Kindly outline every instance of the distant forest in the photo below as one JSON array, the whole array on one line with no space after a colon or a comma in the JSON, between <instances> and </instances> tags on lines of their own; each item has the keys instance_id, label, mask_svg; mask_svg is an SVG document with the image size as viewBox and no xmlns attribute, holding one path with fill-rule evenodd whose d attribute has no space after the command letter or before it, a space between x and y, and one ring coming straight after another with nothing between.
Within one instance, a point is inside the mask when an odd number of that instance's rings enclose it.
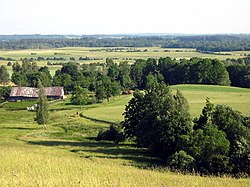
<instances>
[{"instance_id":1,"label":"distant forest","mask_svg":"<svg viewBox=\"0 0 250 187\"><path fill-rule=\"evenodd\" d=\"M4 50L13 49L15 50L20 49L45 49L67 47L153 47L155 46L165 48L195 48L199 52L209 53L213 52L234 51L250 51L250 34L214 35L160 35L147 34L143 35L137 34L139 35L85 35L81 36L73 35L0 35L0 49Z\"/></svg>"}]
</instances>

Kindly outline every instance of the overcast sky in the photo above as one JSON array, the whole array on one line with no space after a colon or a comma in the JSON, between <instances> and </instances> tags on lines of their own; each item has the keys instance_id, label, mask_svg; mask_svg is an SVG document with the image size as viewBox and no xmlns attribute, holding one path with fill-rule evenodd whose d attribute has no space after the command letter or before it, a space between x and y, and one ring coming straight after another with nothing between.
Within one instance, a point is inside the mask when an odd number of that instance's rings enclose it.
<instances>
[{"instance_id":1,"label":"overcast sky","mask_svg":"<svg viewBox=\"0 0 250 187\"><path fill-rule=\"evenodd\" d=\"M0 34L113 34L136 33L175 33L198 34L235 33L250 33L250 0L156 0L0 0Z\"/></svg>"}]
</instances>

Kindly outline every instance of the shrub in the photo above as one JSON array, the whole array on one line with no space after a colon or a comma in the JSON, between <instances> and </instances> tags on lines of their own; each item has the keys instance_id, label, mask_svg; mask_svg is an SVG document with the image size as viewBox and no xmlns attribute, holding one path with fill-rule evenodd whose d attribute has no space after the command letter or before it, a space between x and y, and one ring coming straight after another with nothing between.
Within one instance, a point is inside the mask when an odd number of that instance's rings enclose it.
<instances>
[{"instance_id":1,"label":"shrub","mask_svg":"<svg viewBox=\"0 0 250 187\"><path fill-rule=\"evenodd\" d=\"M125 140L125 137L122 131L121 132L121 128L117 125L110 125L109 129L107 131L103 131L103 130L98 133L97 139L98 141L102 140L113 141L116 143L117 143L121 142Z\"/></svg>"},{"instance_id":2,"label":"shrub","mask_svg":"<svg viewBox=\"0 0 250 187\"><path fill-rule=\"evenodd\" d=\"M168 158L167 163L169 167L173 169L177 169L181 171L193 171L195 168L195 160L192 156L188 155L185 151L181 150L178 152L177 152Z\"/></svg>"}]
</instances>

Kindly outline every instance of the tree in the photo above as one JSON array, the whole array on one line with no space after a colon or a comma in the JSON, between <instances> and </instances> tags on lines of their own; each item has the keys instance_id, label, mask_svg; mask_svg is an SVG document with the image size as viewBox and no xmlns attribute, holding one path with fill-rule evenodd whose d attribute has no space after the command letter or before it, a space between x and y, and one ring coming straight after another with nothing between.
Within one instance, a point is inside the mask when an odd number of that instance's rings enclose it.
<instances>
[{"instance_id":1,"label":"tree","mask_svg":"<svg viewBox=\"0 0 250 187\"><path fill-rule=\"evenodd\" d=\"M146 60L142 59L137 59L135 63L132 66L131 64L130 76L132 80L135 84L138 89L144 88L143 87L144 71L144 70L146 66Z\"/></svg>"},{"instance_id":2,"label":"tree","mask_svg":"<svg viewBox=\"0 0 250 187\"><path fill-rule=\"evenodd\" d=\"M134 137L137 144L143 147L149 148L150 151L159 156L165 160L167 160L169 156L180 150L179 141L183 135L187 135L191 132L192 128L192 122L190 117L188 117L186 109L188 110L188 107L179 107L180 103L184 103L179 96L174 97L169 88L163 83L154 82L154 84L147 86L145 94L138 92L135 93L134 98L131 99L126 107L124 115L124 120L122 124L124 128L125 135L128 137Z\"/></svg>"},{"instance_id":3,"label":"tree","mask_svg":"<svg viewBox=\"0 0 250 187\"><path fill-rule=\"evenodd\" d=\"M117 81L118 80L119 72L119 68L117 64L115 63L111 64L108 68L108 74L107 74L111 79L113 81Z\"/></svg>"},{"instance_id":4,"label":"tree","mask_svg":"<svg viewBox=\"0 0 250 187\"><path fill-rule=\"evenodd\" d=\"M11 81L15 83L16 85L21 86L28 86L28 84L27 77L23 75L19 72L13 72L12 76L11 77Z\"/></svg>"},{"instance_id":5,"label":"tree","mask_svg":"<svg viewBox=\"0 0 250 187\"><path fill-rule=\"evenodd\" d=\"M227 67L227 70L229 74L229 76L233 86L243 87L250 88L250 65L232 65Z\"/></svg>"},{"instance_id":6,"label":"tree","mask_svg":"<svg viewBox=\"0 0 250 187\"><path fill-rule=\"evenodd\" d=\"M11 91L11 87L0 87L0 103L4 101L6 101L9 96Z\"/></svg>"},{"instance_id":7,"label":"tree","mask_svg":"<svg viewBox=\"0 0 250 187\"><path fill-rule=\"evenodd\" d=\"M13 73L14 73L17 72L15 73L20 73L22 69L21 65L17 62L15 62L12 66Z\"/></svg>"},{"instance_id":8,"label":"tree","mask_svg":"<svg viewBox=\"0 0 250 187\"><path fill-rule=\"evenodd\" d=\"M212 67L210 71L211 71L210 74L210 84L223 85L230 85L230 83L231 83L229 78L229 74L225 67L219 60L215 59L214 59L210 61L212 62L211 63Z\"/></svg>"},{"instance_id":9,"label":"tree","mask_svg":"<svg viewBox=\"0 0 250 187\"><path fill-rule=\"evenodd\" d=\"M114 62L112 58L106 58L106 66L109 67L115 64L114 63Z\"/></svg>"},{"instance_id":10,"label":"tree","mask_svg":"<svg viewBox=\"0 0 250 187\"><path fill-rule=\"evenodd\" d=\"M95 86L96 94L96 98L97 100L102 102L106 97L106 93L105 88L102 82L103 81L97 81Z\"/></svg>"},{"instance_id":11,"label":"tree","mask_svg":"<svg viewBox=\"0 0 250 187\"><path fill-rule=\"evenodd\" d=\"M126 90L131 88L133 84L133 83L130 77L130 67L128 63L126 62L121 62L119 65L119 74L118 79L120 82L120 84L123 90Z\"/></svg>"},{"instance_id":12,"label":"tree","mask_svg":"<svg viewBox=\"0 0 250 187\"><path fill-rule=\"evenodd\" d=\"M226 133L227 137L227 138L230 142L230 164L232 167L232 171L234 174L245 173L249 175L250 175L250 130L248 118L245 117L240 113L227 106L219 105L217 105L214 110L212 114L213 123L217 125L218 129L222 130Z\"/></svg>"},{"instance_id":13,"label":"tree","mask_svg":"<svg viewBox=\"0 0 250 187\"><path fill-rule=\"evenodd\" d=\"M35 120L36 120L38 124L44 125L48 123L48 115L49 117L48 110L48 104L47 97L45 95L44 88L40 81L38 81L38 89L39 87L38 96L38 101L37 105L36 116Z\"/></svg>"},{"instance_id":14,"label":"tree","mask_svg":"<svg viewBox=\"0 0 250 187\"><path fill-rule=\"evenodd\" d=\"M0 67L0 83L4 84L8 83L9 79L9 74L6 67L3 65L1 66Z\"/></svg>"},{"instance_id":15,"label":"tree","mask_svg":"<svg viewBox=\"0 0 250 187\"><path fill-rule=\"evenodd\" d=\"M190 144L191 146L189 153L196 160L197 170L202 173L208 174L210 173L215 174L219 174L226 173L229 171L230 167L228 167L229 161L229 157L228 153L229 153L230 142L227 140L226 135L223 131L217 129L214 125L210 124L208 124L202 129L195 130L191 138L192 139Z\"/></svg>"},{"instance_id":16,"label":"tree","mask_svg":"<svg viewBox=\"0 0 250 187\"><path fill-rule=\"evenodd\" d=\"M228 141L230 146L226 154L218 151L223 149L222 147L218 148L214 153L209 155L206 153L203 158L197 157L192 154L191 155L198 160L204 160L204 162L200 164L200 166L205 164L203 170L209 172L231 172L236 175L242 173L250 175L250 161L249 157L250 153L250 135L249 118L245 117L238 112L227 106L219 105L216 106L212 104L207 100L206 106L205 106L199 119L195 120L195 124L194 129L197 134L195 140L189 145L193 145L193 151L197 149L195 145L200 141L200 145L206 144L208 145L204 145L204 149L209 150L209 145L211 149L215 149L210 146L216 146L223 145L220 143ZM208 138L202 139L203 135L198 133L205 130L205 128L207 132L211 131ZM207 143L203 142L207 140ZM228 167L224 166L228 164ZM220 171L218 170L220 167Z\"/></svg>"},{"instance_id":17,"label":"tree","mask_svg":"<svg viewBox=\"0 0 250 187\"><path fill-rule=\"evenodd\" d=\"M77 86L76 85L75 90L70 100L71 102L71 103L82 106L82 105L87 104L88 100L88 91L89 93L88 89L84 88L80 87L82 86Z\"/></svg>"}]
</instances>

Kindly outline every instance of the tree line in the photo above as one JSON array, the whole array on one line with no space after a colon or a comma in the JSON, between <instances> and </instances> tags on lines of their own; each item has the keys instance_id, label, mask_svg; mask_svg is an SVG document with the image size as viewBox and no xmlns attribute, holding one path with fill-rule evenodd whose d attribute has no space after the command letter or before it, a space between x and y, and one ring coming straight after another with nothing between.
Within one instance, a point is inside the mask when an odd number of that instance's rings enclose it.
<instances>
[{"instance_id":1,"label":"tree line","mask_svg":"<svg viewBox=\"0 0 250 187\"><path fill-rule=\"evenodd\" d=\"M11 79L5 66L0 66L0 83L5 84L10 80L18 86L24 86L37 87L39 79L44 87L51 86L63 86L66 92L75 92L77 86L86 89L90 92L94 92L98 101L109 100L110 97L117 95L122 91L126 91L132 89L145 89L148 75L156 76L158 81L164 81L167 85L182 84L201 84L224 85L230 85L249 88L250 86L250 72L249 57L240 60L244 63L231 63L231 61L222 62L216 59L210 59L194 58L177 60L167 57L156 59L152 58L144 59L137 59L131 66L128 62L124 61L117 64L111 58L107 58L105 63L79 64L73 61L74 62L63 63L62 68L56 71L54 76L52 78L48 66L38 67L36 61L31 61L26 58L23 59L21 64L17 61L12 64L12 71L13 71ZM224 63L228 63L227 67Z\"/></svg>"},{"instance_id":2,"label":"tree line","mask_svg":"<svg viewBox=\"0 0 250 187\"><path fill-rule=\"evenodd\" d=\"M201 52L209 52L232 51L245 51L250 50L250 35L200 35L186 36L164 35L151 35L147 36L143 35L105 36L83 36L81 37L77 36L69 38L65 36L45 36L41 35L27 36L0 36L0 49L46 49L50 48L71 47L151 47L156 46L166 48L194 48Z\"/></svg>"}]
</instances>

